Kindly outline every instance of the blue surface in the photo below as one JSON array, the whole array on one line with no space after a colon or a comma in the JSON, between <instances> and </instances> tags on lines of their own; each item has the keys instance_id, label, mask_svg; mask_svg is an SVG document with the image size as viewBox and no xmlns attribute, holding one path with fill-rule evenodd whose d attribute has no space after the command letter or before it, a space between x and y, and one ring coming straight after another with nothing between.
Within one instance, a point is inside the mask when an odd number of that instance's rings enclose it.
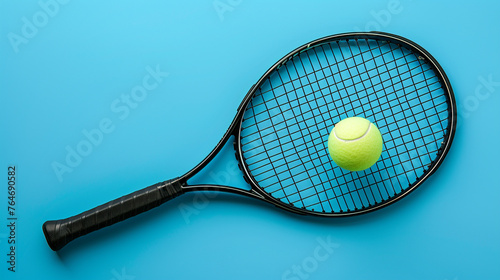
<instances>
[{"instance_id":1,"label":"blue surface","mask_svg":"<svg viewBox=\"0 0 500 280\"><path fill-rule=\"evenodd\" d=\"M0 159L3 180L0 195L0 279L7 279L224 279L480 279L500 279L500 233L500 189L497 181L500 133L495 122L500 116L500 36L499 1L489 1L478 4L470 2L364 1L360 2L250 1L233 0L207 1L157 1L106 3L99 1L62 1L44 8L37 1L0 1L0 126L1 130ZM189 194L150 212L74 242L58 253L51 252L40 229L45 220L69 216L156 182L182 174L199 162L215 145L230 123L241 100L251 85L278 59L299 45L325 35L358 30L381 30L405 36L426 48L443 66L455 90L459 112L459 126L451 151L438 172L407 198L383 210L354 218L326 219L296 216L254 200L231 195ZM16 220L16 273L8 272L7 168L10 164L17 167ZM244 186L229 152L218 157L197 180ZM148 89L145 94L136 90L158 66L160 75L146 81ZM67 165L64 173L54 171L55 162ZM80 159L67 155L78 149L86 155ZM86 134L94 135L94 144L86 145ZM137 101L126 100L134 92Z\"/></svg>"}]
</instances>

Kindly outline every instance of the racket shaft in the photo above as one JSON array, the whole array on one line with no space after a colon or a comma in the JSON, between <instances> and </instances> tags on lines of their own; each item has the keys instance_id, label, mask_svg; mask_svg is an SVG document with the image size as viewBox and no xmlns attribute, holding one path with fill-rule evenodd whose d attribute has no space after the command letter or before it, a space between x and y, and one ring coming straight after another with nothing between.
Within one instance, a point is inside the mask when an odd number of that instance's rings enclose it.
<instances>
[{"instance_id":1,"label":"racket shaft","mask_svg":"<svg viewBox=\"0 0 500 280\"><path fill-rule=\"evenodd\" d=\"M124 196L72 217L60 220L56 220L48 221L43 224L43 229L47 242L52 250L57 251L73 240L89 233L103 228L124 220L156 207L173 198L178 196L184 192L179 181L176 179L155 184Z\"/></svg>"}]
</instances>

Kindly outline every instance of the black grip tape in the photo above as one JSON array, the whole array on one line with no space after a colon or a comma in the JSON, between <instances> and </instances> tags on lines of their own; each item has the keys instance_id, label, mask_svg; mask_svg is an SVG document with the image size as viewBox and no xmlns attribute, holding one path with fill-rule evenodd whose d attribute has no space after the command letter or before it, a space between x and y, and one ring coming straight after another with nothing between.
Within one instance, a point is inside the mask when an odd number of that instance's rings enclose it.
<instances>
[{"instance_id":1,"label":"black grip tape","mask_svg":"<svg viewBox=\"0 0 500 280\"><path fill-rule=\"evenodd\" d=\"M61 249L68 243L73 240L94 231L111 225L129 218L158 206L169 200L178 196L184 192L181 183L176 179L158 183L119 198L72 217L61 220L46 221L42 227L48 244L52 250L56 251Z\"/></svg>"}]
</instances>

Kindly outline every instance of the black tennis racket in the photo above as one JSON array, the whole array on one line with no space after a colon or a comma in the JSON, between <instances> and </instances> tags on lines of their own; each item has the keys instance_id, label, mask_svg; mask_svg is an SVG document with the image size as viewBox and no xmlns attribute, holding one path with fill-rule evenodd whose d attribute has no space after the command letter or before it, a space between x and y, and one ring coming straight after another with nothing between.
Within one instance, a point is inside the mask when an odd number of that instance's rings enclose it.
<instances>
[{"instance_id":1,"label":"black tennis racket","mask_svg":"<svg viewBox=\"0 0 500 280\"><path fill-rule=\"evenodd\" d=\"M241 104L235 117L226 133L210 154L199 164L183 176L153 185L69 218L44 222L43 230L49 246L57 251L74 239L152 209L173 198L190 191L221 191L240 194L263 200L279 207L296 213L320 216L348 216L372 211L391 204L412 191L430 176L441 164L451 145L456 126L456 106L451 86L443 70L434 58L420 46L402 37L379 32L362 32L341 34L318 39L296 49L277 62L253 85ZM327 139L332 128L342 119L355 116L364 117L376 124L382 134L384 146L380 160L369 169L358 172L349 172L340 168L331 160L327 147ZM188 180L208 164L233 135L237 161L245 179L250 186L250 190L218 185L189 185Z\"/></svg>"}]
</instances>

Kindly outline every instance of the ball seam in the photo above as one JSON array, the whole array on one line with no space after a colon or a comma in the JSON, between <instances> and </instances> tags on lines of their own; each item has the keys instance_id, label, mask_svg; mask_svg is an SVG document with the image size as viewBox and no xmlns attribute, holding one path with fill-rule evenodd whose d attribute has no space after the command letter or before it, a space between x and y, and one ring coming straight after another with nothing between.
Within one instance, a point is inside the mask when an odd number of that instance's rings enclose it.
<instances>
[{"instance_id":1,"label":"ball seam","mask_svg":"<svg viewBox=\"0 0 500 280\"><path fill-rule=\"evenodd\" d=\"M372 125L371 123L370 123L368 128L365 133L361 136L357 138L353 139L347 140L342 139L337 136L335 130L332 131L335 133L333 133L336 139L340 141L345 143L350 142L356 141L361 139L367 135L371 129Z\"/></svg>"}]
</instances>

